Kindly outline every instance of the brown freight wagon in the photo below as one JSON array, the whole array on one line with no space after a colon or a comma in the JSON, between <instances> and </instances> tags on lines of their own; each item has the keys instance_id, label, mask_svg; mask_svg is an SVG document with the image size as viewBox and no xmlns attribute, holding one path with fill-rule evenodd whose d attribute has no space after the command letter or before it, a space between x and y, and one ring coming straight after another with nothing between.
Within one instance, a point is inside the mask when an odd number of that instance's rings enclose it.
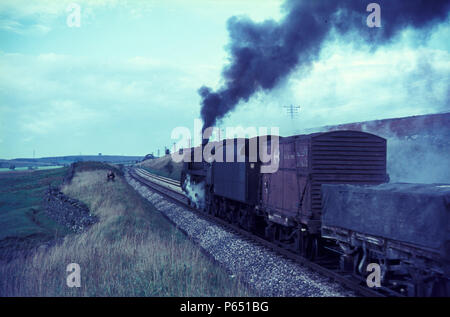
<instances>
[{"instance_id":1,"label":"brown freight wagon","mask_svg":"<svg viewBox=\"0 0 450 317\"><path fill-rule=\"evenodd\" d=\"M389 181L386 172L386 140L373 134L356 131L332 131L334 132L318 133L280 138L279 143L279 169L276 173L262 175L261 202L261 209L268 213L269 221L275 223L284 228L295 228L302 227L302 231L306 231L310 234L319 234L321 222L321 184L379 184Z\"/></svg>"}]
</instances>

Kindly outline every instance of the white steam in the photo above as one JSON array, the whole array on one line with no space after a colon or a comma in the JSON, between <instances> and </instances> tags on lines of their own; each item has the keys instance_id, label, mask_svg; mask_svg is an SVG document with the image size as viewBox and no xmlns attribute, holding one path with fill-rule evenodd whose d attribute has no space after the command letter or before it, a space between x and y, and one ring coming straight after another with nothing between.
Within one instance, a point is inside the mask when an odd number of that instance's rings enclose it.
<instances>
[{"instance_id":1,"label":"white steam","mask_svg":"<svg viewBox=\"0 0 450 317\"><path fill-rule=\"evenodd\" d=\"M318 132L341 130L353 130L362 131L374 134L387 139L387 172L390 177L390 182L425 183L450 183L450 112L446 113L430 114L417 116L351 123L332 126L328 126L311 129L305 129L301 132L306 134Z\"/></svg>"},{"instance_id":2,"label":"white steam","mask_svg":"<svg viewBox=\"0 0 450 317\"><path fill-rule=\"evenodd\" d=\"M401 138L395 137L388 137L387 146L387 168L391 182L429 183L450 183L450 140L431 135L412 135L414 136Z\"/></svg>"},{"instance_id":3,"label":"white steam","mask_svg":"<svg viewBox=\"0 0 450 317\"><path fill-rule=\"evenodd\" d=\"M184 191L186 195L190 200L195 207L195 208L202 209L205 207L205 183L203 182L197 183L191 180L189 173L186 177L184 185Z\"/></svg>"},{"instance_id":4,"label":"white steam","mask_svg":"<svg viewBox=\"0 0 450 317\"><path fill-rule=\"evenodd\" d=\"M391 182L424 183L450 183L450 127L444 124L428 128L425 122L420 118L411 121L411 126L412 133L403 132L399 134L395 131L394 123L389 123L382 127L375 128L369 124L363 124L360 129L366 132L373 133L387 139L387 170Z\"/></svg>"}]
</instances>

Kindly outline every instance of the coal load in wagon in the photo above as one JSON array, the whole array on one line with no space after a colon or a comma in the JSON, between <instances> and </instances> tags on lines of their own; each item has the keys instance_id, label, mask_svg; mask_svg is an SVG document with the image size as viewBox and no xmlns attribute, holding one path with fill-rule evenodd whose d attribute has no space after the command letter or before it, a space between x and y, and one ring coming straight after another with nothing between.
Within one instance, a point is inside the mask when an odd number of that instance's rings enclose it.
<instances>
[{"instance_id":1,"label":"coal load in wagon","mask_svg":"<svg viewBox=\"0 0 450 317\"><path fill-rule=\"evenodd\" d=\"M404 242L441 251L450 239L450 185L428 184L389 183L374 186L342 185L336 185L326 184L322 185L322 216L323 226L344 228L353 231Z\"/></svg>"}]
</instances>

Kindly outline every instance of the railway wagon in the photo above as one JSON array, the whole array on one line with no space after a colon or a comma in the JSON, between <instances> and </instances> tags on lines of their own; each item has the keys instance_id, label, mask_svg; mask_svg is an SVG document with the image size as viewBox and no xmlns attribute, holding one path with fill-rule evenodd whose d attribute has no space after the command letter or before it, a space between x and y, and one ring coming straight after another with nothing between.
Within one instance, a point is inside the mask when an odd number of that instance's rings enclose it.
<instances>
[{"instance_id":1,"label":"railway wagon","mask_svg":"<svg viewBox=\"0 0 450 317\"><path fill-rule=\"evenodd\" d=\"M298 135L280 139L279 149L280 153L279 170L274 173L261 175L261 182L262 186L260 208L267 214L268 224L265 230L265 235L271 240L276 240L279 244L286 243L304 254L312 256L317 252L320 235L322 208L321 197L321 184L379 184L389 181L386 172L386 140L376 135L355 131L335 131L305 135Z\"/></svg>"},{"instance_id":2,"label":"railway wagon","mask_svg":"<svg viewBox=\"0 0 450 317\"><path fill-rule=\"evenodd\" d=\"M340 259L341 270L363 275L368 263L379 263L383 275L382 284L410 296L450 296L450 185L442 184L425 184L389 183L375 186L337 185L322 185L323 212L322 221L322 236L336 241L342 251Z\"/></svg>"},{"instance_id":3,"label":"railway wagon","mask_svg":"<svg viewBox=\"0 0 450 317\"><path fill-rule=\"evenodd\" d=\"M217 159L211 164L210 173L208 173L207 183L211 189L211 194L235 201L241 204L254 206L258 204L258 197L260 164L257 157L258 145L258 138L251 139L237 138L231 140L233 142L226 142L230 140L225 140L215 143L214 153ZM251 142L254 146L251 153ZM220 156L220 161L217 160Z\"/></svg>"}]
</instances>

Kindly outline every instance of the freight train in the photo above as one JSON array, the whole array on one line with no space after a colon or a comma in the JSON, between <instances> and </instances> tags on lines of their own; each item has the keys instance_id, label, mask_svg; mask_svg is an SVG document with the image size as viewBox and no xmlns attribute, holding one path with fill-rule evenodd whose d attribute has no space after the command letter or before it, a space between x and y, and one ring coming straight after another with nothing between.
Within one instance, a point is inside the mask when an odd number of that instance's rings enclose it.
<instances>
[{"instance_id":1,"label":"freight train","mask_svg":"<svg viewBox=\"0 0 450 317\"><path fill-rule=\"evenodd\" d=\"M386 140L376 135L358 131L335 131L277 138L276 145L273 137L245 139L231 139L208 143L212 151L204 151L204 146L185 150L181 182L183 190L195 208L226 220L274 243L312 260L332 259L343 274L352 274L365 278L369 264L376 263L381 269L381 287L399 294L410 296L450 296L450 186L443 184L391 184L386 169ZM275 151L277 169L271 173L261 172L268 163L252 156L252 146L258 151L262 148ZM202 156L200 161L194 158L196 152L211 154L214 158Z\"/></svg>"}]
</instances>

